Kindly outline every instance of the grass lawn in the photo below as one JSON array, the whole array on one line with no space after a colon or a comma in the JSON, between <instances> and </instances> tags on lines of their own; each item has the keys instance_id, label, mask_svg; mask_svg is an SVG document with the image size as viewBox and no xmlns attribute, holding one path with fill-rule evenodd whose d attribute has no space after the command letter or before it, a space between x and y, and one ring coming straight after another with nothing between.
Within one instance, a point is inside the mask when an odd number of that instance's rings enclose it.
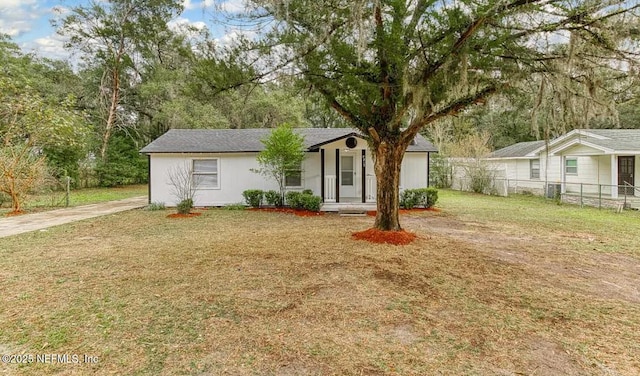
<instances>
[{"instance_id":1,"label":"grass lawn","mask_svg":"<svg viewBox=\"0 0 640 376\"><path fill-rule=\"evenodd\" d=\"M0 373L23 375L53 374L202 375L635 375L640 374L640 214L576 208L527 197L498 198L445 191L441 192L440 213L426 212L401 217L404 227L421 237L409 246L376 245L350 239L350 233L368 228L374 219L334 216L306 217L249 211L205 210L200 217L168 219L169 211L133 211L0 240L0 354L61 354L97 356L97 364L32 363L27 365L1 364Z\"/></svg>"},{"instance_id":2,"label":"grass lawn","mask_svg":"<svg viewBox=\"0 0 640 376\"><path fill-rule=\"evenodd\" d=\"M76 206L96 203L147 195L148 191L147 184L143 185L134 185L111 188L90 188L74 190L70 191L69 206ZM29 196L23 208L26 212L40 211L65 207L66 200L65 196L65 192L53 192L49 193ZM9 212L11 203L9 199L0 209L0 215L4 214Z\"/></svg>"}]
</instances>

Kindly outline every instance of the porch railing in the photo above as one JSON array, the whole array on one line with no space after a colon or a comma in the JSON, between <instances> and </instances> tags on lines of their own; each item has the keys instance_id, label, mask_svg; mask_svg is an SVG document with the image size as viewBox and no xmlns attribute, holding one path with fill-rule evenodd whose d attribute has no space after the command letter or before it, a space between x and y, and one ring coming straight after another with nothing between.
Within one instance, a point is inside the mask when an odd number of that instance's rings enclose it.
<instances>
[{"instance_id":1,"label":"porch railing","mask_svg":"<svg viewBox=\"0 0 640 376\"><path fill-rule=\"evenodd\" d=\"M367 175L366 178L366 202L375 202L376 200L376 177L373 175Z\"/></svg>"},{"instance_id":2,"label":"porch railing","mask_svg":"<svg viewBox=\"0 0 640 376\"><path fill-rule=\"evenodd\" d=\"M334 175L326 175L325 178L325 183L324 202L336 202L336 176Z\"/></svg>"}]
</instances>

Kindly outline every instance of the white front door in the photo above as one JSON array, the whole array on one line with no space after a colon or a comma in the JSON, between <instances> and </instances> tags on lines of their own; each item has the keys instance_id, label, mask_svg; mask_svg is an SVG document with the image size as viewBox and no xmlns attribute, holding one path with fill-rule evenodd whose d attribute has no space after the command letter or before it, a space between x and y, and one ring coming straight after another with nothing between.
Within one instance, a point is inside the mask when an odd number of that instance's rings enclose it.
<instances>
[{"instance_id":1,"label":"white front door","mask_svg":"<svg viewBox=\"0 0 640 376\"><path fill-rule=\"evenodd\" d=\"M356 192L355 186L356 180L355 156L353 155L342 155L340 158L340 197L356 197Z\"/></svg>"}]
</instances>

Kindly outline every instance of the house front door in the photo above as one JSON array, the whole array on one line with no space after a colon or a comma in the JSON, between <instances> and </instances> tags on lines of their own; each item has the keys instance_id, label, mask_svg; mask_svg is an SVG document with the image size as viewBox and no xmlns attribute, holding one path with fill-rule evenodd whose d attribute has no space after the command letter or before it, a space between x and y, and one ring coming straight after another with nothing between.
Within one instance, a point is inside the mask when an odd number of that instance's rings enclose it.
<instances>
[{"instance_id":1,"label":"house front door","mask_svg":"<svg viewBox=\"0 0 640 376\"><path fill-rule=\"evenodd\" d=\"M340 197L351 198L356 196L356 191L355 187L356 179L355 159L355 155L341 155L340 160Z\"/></svg>"},{"instance_id":2,"label":"house front door","mask_svg":"<svg viewBox=\"0 0 640 376\"><path fill-rule=\"evenodd\" d=\"M634 190L633 186L635 185L634 180L635 160L635 156L618 156L618 175L619 195L634 195Z\"/></svg>"}]
</instances>

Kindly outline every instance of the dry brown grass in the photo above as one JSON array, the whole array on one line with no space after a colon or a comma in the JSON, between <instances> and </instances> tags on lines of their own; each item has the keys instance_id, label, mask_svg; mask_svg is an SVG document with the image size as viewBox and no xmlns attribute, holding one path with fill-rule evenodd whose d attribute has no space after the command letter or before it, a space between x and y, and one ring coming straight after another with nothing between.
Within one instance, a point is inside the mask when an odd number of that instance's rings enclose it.
<instances>
[{"instance_id":1,"label":"dry brown grass","mask_svg":"<svg viewBox=\"0 0 640 376\"><path fill-rule=\"evenodd\" d=\"M168 219L165 212L135 211L1 240L0 263L0 323L0 353L51 353L86 354L100 357L97 365L32 364L28 366L0 365L0 370L9 374L69 374L320 375L403 375L460 374L503 375L634 375L640 373L640 297L638 290L640 263L637 255L589 252L574 244L590 240L569 238L561 234L515 236L527 230L511 223L499 225L479 218L465 219L445 205L442 213L427 212L402 218L406 229L418 233L419 239L407 246L372 244L351 239L351 233L371 226L372 218L347 218L331 215L309 219L283 214L242 211L210 210L195 218Z\"/></svg>"}]
</instances>

